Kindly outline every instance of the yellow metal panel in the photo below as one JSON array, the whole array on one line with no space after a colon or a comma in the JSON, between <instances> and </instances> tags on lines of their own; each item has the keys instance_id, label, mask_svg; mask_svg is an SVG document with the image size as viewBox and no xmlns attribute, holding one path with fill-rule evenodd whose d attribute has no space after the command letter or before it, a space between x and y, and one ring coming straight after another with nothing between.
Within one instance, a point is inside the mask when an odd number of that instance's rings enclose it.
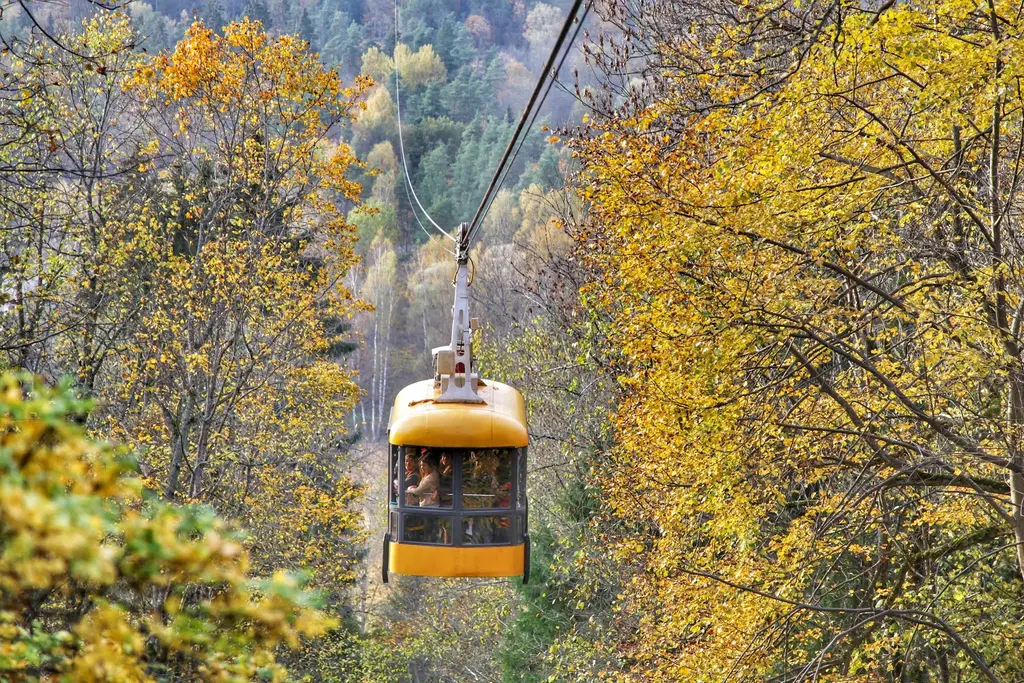
<instances>
[{"instance_id":1,"label":"yellow metal panel","mask_svg":"<svg viewBox=\"0 0 1024 683\"><path fill-rule=\"evenodd\" d=\"M518 391L506 384L489 380L483 381L477 392L485 404L433 403L438 394L431 379L406 386L396 397L389 425L389 440L391 444L460 448L522 447L528 446L528 438L525 403Z\"/></svg>"},{"instance_id":2,"label":"yellow metal panel","mask_svg":"<svg viewBox=\"0 0 1024 683\"><path fill-rule=\"evenodd\" d=\"M420 545L389 542L388 567L390 573L424 576L449 577L500 577L521 576L524 571L524 545L461 547Z\"/></svg>"}]
</instances>

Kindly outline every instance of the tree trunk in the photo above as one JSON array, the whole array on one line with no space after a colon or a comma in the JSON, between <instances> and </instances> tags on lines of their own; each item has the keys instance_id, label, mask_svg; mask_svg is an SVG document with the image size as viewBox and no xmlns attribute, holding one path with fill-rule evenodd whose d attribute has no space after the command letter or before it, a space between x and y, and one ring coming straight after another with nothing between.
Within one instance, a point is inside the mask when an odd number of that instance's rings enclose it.
<instances>
[{"instance_id":1,"label":"tree trunk","mask_svg":"<svg viewBox=\"0 0 1024 683\"><path fill-rule=\"evenodd\" d=\"M423 335L424 351L428 354L430 354L432 350L430 346L429 339L427 322L426 315L426 311L425 306L421 314L422 329Z\"/></svg>"},{"instance_id":2,"label":"tree trunk","mask_svg":"<svg viewBox=\"0 0 1024 683\"><path fill-rule=\"evenodd\" d=\"M1017 429L1024 429L1024 370L1016 369L1011 373L1008 413L1010 438L1009 458L1012 466L1018 469L1024 466L1024 455L1021 451ZM1009 477L1013 527L1016 544L1016 554L1022 578L1024 578L1024 476L1011 470Z\"/></svg>"},{"instance_id":3,"label":"tree trunk","mask_svg":"<svg viewBox=\"0 0 1024 683\"><path fill-rule=\"evenodd\" d=\"M392 289L387 310L387 317L383 335L382 366L378 392L378 405L377 409L378 421L377 427L373 440L378 442L384 429L384 414L386 405L390 352L390 338L394 304L394 293Z\"/></svg>"},{"instance_id":4,"label":"tree trunk","mask_svg":"<svg viewBox=\"0 0 1024 683\"><path fill-rule=\"evenodd\" d=\"M165 500L173 501L176 493L181 467L185 457L185 453L192 424L192 414L194 406L191 394L186 394L184 402L175 418L171 417L169 413L165 411L165 420L171 436L171 444L172 458L167 482L164 493Z\"/></svg>"},{"instance_id":5,"label":"tree trunk","mask_svg":"<svg viewBox=\"0 0 1024 683\"><path fill-rule=\"evenodd\" d=\"M376 441L377 437L378 423L378 417L376 413L378 385L378 366L380 350L379 345L379 330L380 324L379 310L374 312L374 323L372 339L372 361L371 384L369 399L370 405L370 410L369 441Z\"/></svg>"},{"instance_id":6,"label":"tree trunk","mask_svg":"<svg viewBox=\"0 0 1024 683\"><path fill-rule=\"evenodd\" d=\"M201 426L197 446L197 451L196 464L191 481L189 495L193 498L199 498L202 492L202 484L205 471L208 465L209 456L208 452L209 428L210 421L205 415Z\"/></svg>"},{"instance_id":7,"label":"tree trunk","mask_svg":"<svg viewBox=\"0 0 1024 683\"><path fill-rule=\"evenodd\" d=\"M211 378L208 384L208 390L204 404L197 447L196 464L190 487L190 496L198 499L201 495L204 475L209 462L209 437L213 420L216 382Z\"/></svg>"}]
</instances>

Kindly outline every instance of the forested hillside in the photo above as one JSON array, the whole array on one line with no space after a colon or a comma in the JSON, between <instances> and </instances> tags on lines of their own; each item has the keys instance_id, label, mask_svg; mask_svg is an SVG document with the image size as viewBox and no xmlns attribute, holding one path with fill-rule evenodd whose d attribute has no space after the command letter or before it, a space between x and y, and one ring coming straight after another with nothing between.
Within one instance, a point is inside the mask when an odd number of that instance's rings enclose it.
<instances>
[{"instance_id":1,"label":"forested hillside","mask_svg":"<svg viewBox=\"0 0 1024 683\"><path fill-rule=\"evenodd\" d=\"M500 616L518 608L519 597L506 581L462 589L459 609L448 609L430 585L410 580L382 594L371 548L378 548L381 443L394 393L404 384L431 375L429 350L448 336L452 265L449 243L429 222L451 229L473 213L566 13L557 4L409 2L398 24L392 3L246 4L48 3L5 6L0 29L5 42L0 265L0 368L30 373L5 375L3 438L13 440L4 467L4 646L0 668L30 679L62 674L72 679L247 680L252 676L366 681L502 675ZM511 243L545 238L567 246L554 225L569 158L539 128L579 118L572 95L558 90L518 155L474 252L476 292L489 300L492 346L531 317L519 285L532 265ZM489 637L488 648L461 660L460 620ZM404 164L427 213L413 210Z\"/></svg>"},{"instance_id":2,"label":"forested hillside","mask_svg":"<svg viewBox=\"0 0 1024 683\"><path fill-rule=\"evenodd\" d=\"M629 681L1024 682L1024 275L1020 221L1024 116L1021 8L1001 1L599 0L579 12L566 0L160 0L5 3L0 23L0 680ZM484 378L513 384L525 395L529 425L530 580L380 577L381 550L391 478L386 441L390 409L399 388L432 376L431 349L449 340L455 245L446 232L473 217L561 30L573 44L468 253L473 315L482 319L473 350Z\"/></svg>"}]
</instances>

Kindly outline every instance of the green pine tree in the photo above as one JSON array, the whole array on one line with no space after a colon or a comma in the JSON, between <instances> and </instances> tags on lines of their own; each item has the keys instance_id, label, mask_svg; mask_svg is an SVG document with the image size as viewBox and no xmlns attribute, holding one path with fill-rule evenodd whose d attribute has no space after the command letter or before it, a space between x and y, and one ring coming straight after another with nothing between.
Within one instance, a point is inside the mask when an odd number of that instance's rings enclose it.
<instances>
[{"instance_id":1,"label":"green pine tree","mask_svg":"<svg viewBox=\"0 0 1024 683\"><path fill-rule=\"evenodd\" d=\"M201 14L204 21L207 26L219 32L227 23L224 7L220 0L207 0Z\"/></svg>"},{"instance_id":2,"label":"green pine tree","mask_svg":"<svg viewBox=\"0 0 1024 683\"><path fill-rule=\"evenodd\" d=\"M307 9L303 8L301 12L298 29L298 35L309 44L312 50L318 50L318 42L314 25Z\"/></svg>"},{"instance_id":3,"label":"green pine tree","mask_svg":"<svg viewBox=\"0 0 1024 683\"><path fill-rule=\"evenodd\" d=\"M264 28L269 28L271 24L269 10L264 0L248 0L242 15L252 20L259 21L263 24Z\"/></svg>"}]
</instances>

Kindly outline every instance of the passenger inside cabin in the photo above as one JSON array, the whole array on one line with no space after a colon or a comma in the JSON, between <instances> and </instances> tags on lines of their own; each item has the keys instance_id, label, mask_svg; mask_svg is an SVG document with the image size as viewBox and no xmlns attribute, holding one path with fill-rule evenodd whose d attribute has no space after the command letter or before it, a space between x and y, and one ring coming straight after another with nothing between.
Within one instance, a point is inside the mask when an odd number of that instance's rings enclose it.
<instances>
[{"instance_id":1,"label":"passenger inside cabin","mask_svg":"<svg viewBox=\"0 0 1024 683\"><path fill-rule=\"evenodd\" d=\"M419 482L419 476L417 469L416 457L414 453L410 451L405 454L404 464L405 466L405 481L408 486L416 486Z\"/></svg>"},{"instance_id":2,"label":"passenger inside cabin","mask_svg":"<svg viewBox=\"0 0 1024 683\"><path fill-rule=\"evenodd\" d=\"M429 454L420 459L420 483L416 486L411 486L406 489L407 499L407 504L423 507L439 507L439 476L436 456Z\"/></svg>"},{"instance_id":3,"label":"passenger inside cabin","mask_svg":"<svg viewBox=\"0 0 1024 683\"><path fill-rule=\"evenodd\" d=\"M445 451L440 454L439 479L439 485L440 507L450 508L452 505L452 499L454 479L454 473L453 471L455 455L451 452Z\"/></svg>"},{"instance_id":4,"label":"passenger inside cabin","mask_svg":"<svg viewBox=\"0 0 1024 683\"><path fill-rule=\"evenodd\" d=\"M415 486L419 481L419 477L417 470L415 450L406 447L404 459L404 475L406 486ZM396 500L399 490L399 480L396 462L394 471L392 503Z\"/></svg>"},{"instance_id":5,"label":"passenger inside cabin","mask_svg":"<svg viewBox=\"0 0 1024 683\"><path fill-rule=\"evenodd\" d=\"M452 463L453 459L451 453L446 452L441 455L440 462L440 474L441 478L448 478L452 476Z\"/></svg>"}]
</instances>

